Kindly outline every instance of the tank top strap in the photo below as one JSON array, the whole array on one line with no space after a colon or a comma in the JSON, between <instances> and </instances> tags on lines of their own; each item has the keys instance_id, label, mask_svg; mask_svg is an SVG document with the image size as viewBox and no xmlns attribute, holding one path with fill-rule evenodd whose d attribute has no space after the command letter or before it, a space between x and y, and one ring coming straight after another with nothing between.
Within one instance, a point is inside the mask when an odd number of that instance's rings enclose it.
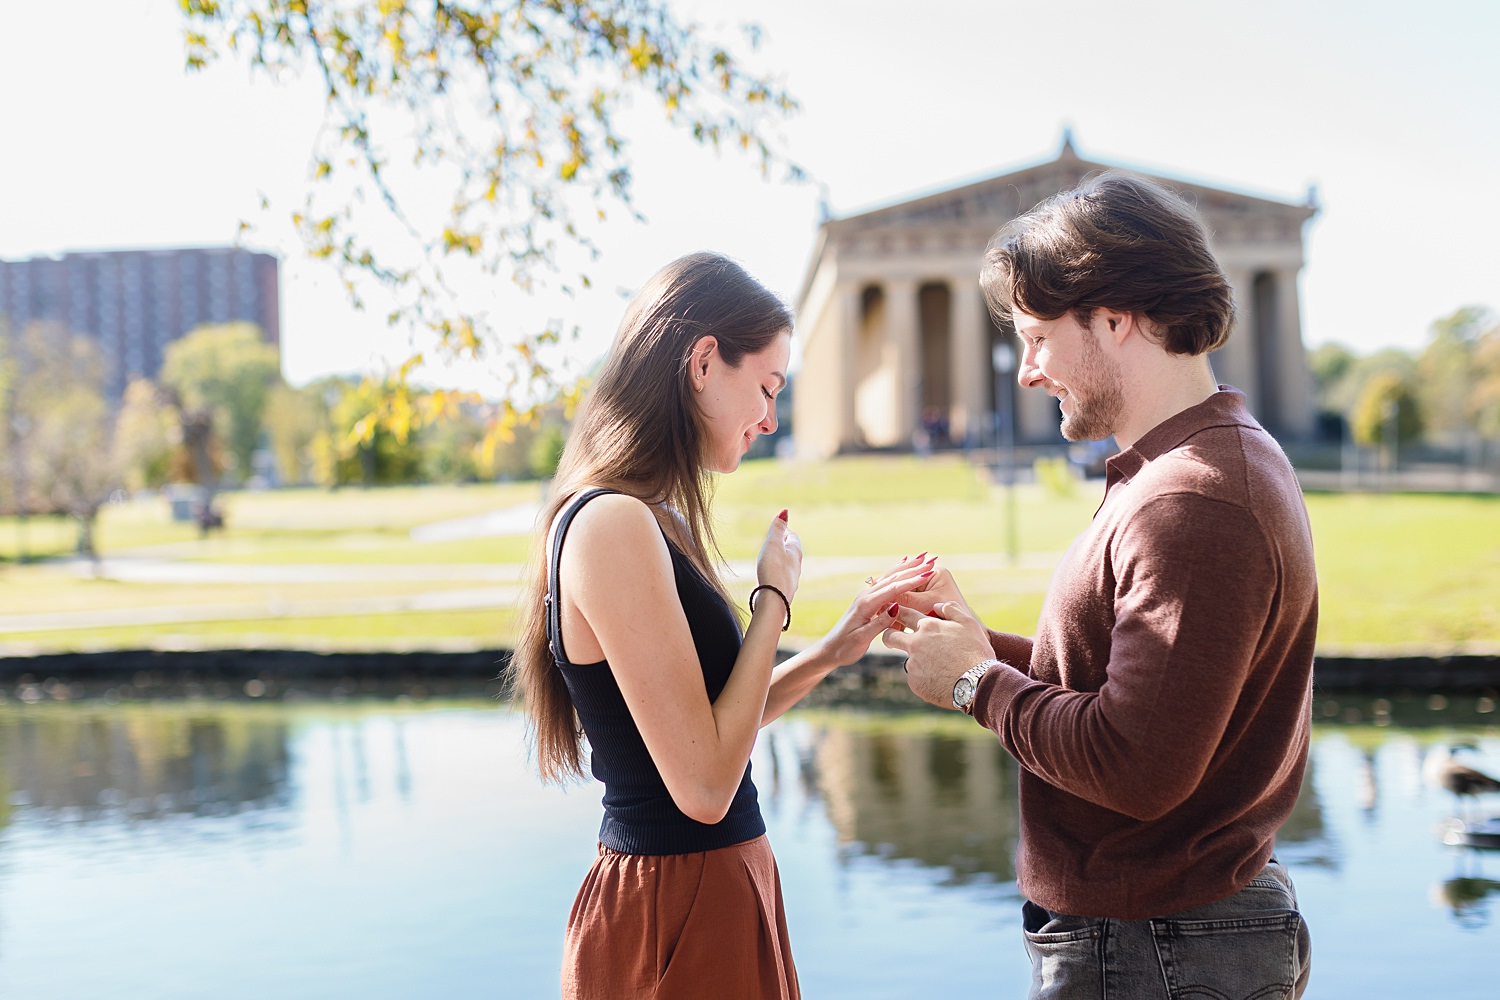
<instances>
[{"instance_id":1,"label":"tank top strap","mask_svg":"<svg viewBox=\"0 0 1500 1000\"><path fill-rule=\"evenodd\" d=\"M564 654L561 633L560 601L557 597L560 591L560 559L564 538L573 519L585 504L601 495L620 492L612 489L596 487L584 491L565 508L559 516L554 530L548 572L548 588L545 598L547 617L548 642L555 664L569 664Z\"/></svg>"}]
</instances>

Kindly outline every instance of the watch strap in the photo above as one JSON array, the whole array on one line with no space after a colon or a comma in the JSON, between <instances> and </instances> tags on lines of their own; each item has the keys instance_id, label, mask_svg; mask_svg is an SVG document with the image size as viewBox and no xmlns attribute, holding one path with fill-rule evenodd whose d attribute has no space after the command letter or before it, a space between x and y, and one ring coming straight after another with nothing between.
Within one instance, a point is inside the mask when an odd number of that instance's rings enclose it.
<instances>
[{"instance_id":1,"label":"watch strap","mask_svg":"<svg viewBox=\"0 0 1500 1000\"><path fill-rule=\"evenodd\" d=\"M964 672L955 684L954 699L955 707L972 716L974 699L977 694L977 685L984 674L994 667L1000 665L1002 661L993 658L982 661ZM959 683L965 679L969 680L969 692L968 697L964 702L960 703L957 698Z\"/></svg>"}]
</instances>

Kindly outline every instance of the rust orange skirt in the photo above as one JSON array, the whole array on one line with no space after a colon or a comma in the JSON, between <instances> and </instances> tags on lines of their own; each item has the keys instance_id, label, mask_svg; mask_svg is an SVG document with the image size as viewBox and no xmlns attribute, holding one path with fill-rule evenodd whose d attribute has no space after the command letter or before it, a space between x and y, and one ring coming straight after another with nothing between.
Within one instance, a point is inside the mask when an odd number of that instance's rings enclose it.
<instances>
[{"instance_id":1,"label":"rust orange skirt","mask_svg":"<svg viewBox=\"0 0 1500 1000\"><path fill-rule=\"evenodd\" d=\"M702 1000L799 1000L800 994L785 920L778 869L766 836L709 852L660 856L624 854L602 847L577 896L569 918L562 970L563 1000Z\"/></svg>"}]
</instances>

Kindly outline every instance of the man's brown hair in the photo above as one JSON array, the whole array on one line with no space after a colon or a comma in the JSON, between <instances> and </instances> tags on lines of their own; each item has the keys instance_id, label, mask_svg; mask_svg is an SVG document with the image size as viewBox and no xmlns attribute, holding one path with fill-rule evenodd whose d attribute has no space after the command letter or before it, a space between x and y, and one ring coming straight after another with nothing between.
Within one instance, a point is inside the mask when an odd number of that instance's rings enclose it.
<instances>
[{"instance_id":1,"label":"man's brown hair","mask_svg":"<svg viewBox=\"0 0 1500 1000\"><path fill-rule=\"evenodd\" d=\"M1231 288L1209 247L1209 233L1197 211L1179 196L1145 177L1111 170L1085 180L1078 188L1056 195L998 230L987 248L980 280L989 308L999 323L1009 325L1013 310L1050 321L1071 311L1086 327L1095 307L1142 315L1154 325L1163 347L1174 355L1199 355L1225 344L1235 316Z\"/></svg>"}]
</instances>

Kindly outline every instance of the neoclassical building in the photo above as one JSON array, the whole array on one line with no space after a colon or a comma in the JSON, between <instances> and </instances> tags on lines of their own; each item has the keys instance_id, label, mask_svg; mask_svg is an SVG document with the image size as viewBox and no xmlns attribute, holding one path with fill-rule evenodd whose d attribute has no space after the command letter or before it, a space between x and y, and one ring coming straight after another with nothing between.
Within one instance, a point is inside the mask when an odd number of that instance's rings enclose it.
<instances>
[{"instance_id":1,"label":"neoclassical building","mask_svg":"<svg viewBox=\"0 0 1500 1000\"><path fill-rule=\"evenodd\" d=\"M923 425L945 427L951 441L988 442L996 425L996 399L1008 400L1017 444L1060 444L1058 405L1042 392L999 389L994 357L996 344L1016 346L1013 332L999 329L988 313L977 279L985 248L998 227L1054 194L1109 166L1080 158L1066 133L1059 155L1051 161L943 192L822 223L796 309L802 360L794 401L793 430L800 454L818 456L874 448L909 448ZM1213 233L1213 247L1234 288L1238 323L1227 344L1211 356L1217 378L1246 392L1253 413L1273 434L1290 439L1310 434L1315 410L1301 332L1297 276L1304 263L1303 229L1317 211L1311 191L1305 204L1294 204L1167 178L1157 178L1195 203Z\"/></svg>"}]
</instances>

